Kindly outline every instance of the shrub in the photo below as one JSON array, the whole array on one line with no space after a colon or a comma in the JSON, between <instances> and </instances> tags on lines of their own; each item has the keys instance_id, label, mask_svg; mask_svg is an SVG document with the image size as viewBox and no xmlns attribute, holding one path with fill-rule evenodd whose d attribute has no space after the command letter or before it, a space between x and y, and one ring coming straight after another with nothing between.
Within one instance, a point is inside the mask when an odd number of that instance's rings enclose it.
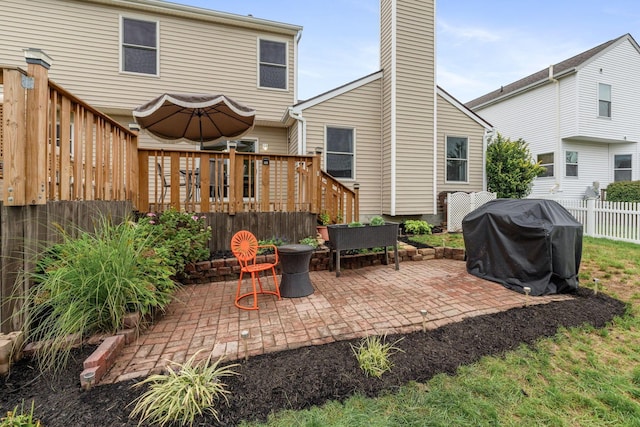
<instances>
[{"instance_id":1,"label":"shrub","mask_svg":"<svg viewBox=\"0 0 640 427\"><path fill-rule=\"evenodd\" d=\"M412 234L418 234L416 235L425 234L431 234L432 229L432 225L427 222L423 220L409 220L404 221L404 227L405 233Z\"/></svg>"},{"instance_id":2,"label":"shrub","mask_svg":"<svg viewBox=\"0 0 640 427\"><path fill-rule=\"evenodd\" d=\"M24 412L24 401L20 409L16 406L12 411L8 411L5 417L0 418L0 427L37 427L41 426L41 422L38 420L34 420L33 412L34 413L35 402L32 401L31 408L29 412Z\"/></svg>"},{"instance_id":3,"label":"shrub","mask_svg":"<svg viewBox=\"0 0 640 427\"><path fill-rule=\"evenodd\" d=\"M617 181L619 182L614 182L608 185L606 192L607 201L616 202L631 202L635 203L640 202L640 181Z\"/></svg>"},{"instance_id":4,"label":"shrub","mask_svg":"<svg viewBox=\"0 0 640 427\"><path fill-rule=\"evenodd\" d=\"M224 377L238 374L233 369L237 364L221 366L222 357L212 364L210 355L204 362L194 363L199 351L182 365L171 361L166 374L152 375L133 386L137 387L149 384L149 389L131 403L135 405L130 415L131 419L140 416L139 425L146 423L163 426L169 423L176 421L183 425L188 424L193 425L196 416L202 415L207 412L214 416L219 422L218 414L215 405L222 397L228 404L226 385L220 380Z\"/></svg>"},{"instance_id":5,"label":"shrub","mask_svg":"<svg viewBox=\"0 0 640 427\"><path fill-rule=\"evenodd\" d=\"M375 336L368 336L362 339L358 346L351 346L361 369L364 371L367 376L373 376L379 378L393 367L393 363L390 359L391 355L402 350L395 345L403 338L401 338L393 343L385 343L386 335L382 338Z\"/></svg>"},{"instance_id":6,"label":"shrub","mask_svg":"<svg viewBox=\"0 0 640 427\"><path fill-rule=\"evenodd\" d=\"M312 246L313 248L317 248L318 246L318 242L316 238L310 236L302 239L298 242L301 244Z\"/></svg>"},{"instance_id":7,"label":"shrub","mask_svg":"<svg viewBox=\"0 0 640 427\"><path fill-rule=\"evenodd\" d=\"M348 227L354 228L355 227L364 227L364 225L360 222L358 221L354 221L350 223L349 222Z\"/></svg>"},{"instance_id":8,"label":"shrub","mask_svg":"<svg viewBox=\"0 0 640 427\"><path fill-rule=\"evenodd\" d=\"M103 217L98 224L93 233L81 232L77 238L62 234L63 242L48 251L48 255L41 260L31 277L36 284L28 293L21 313L25 318L25 337L27 341L44 341L48 342L36 353L41 370L57 369L66 363L72 343L67 336L83 337L99 332L113 333L120 328L126 312L137 311L146 314L157 308L161 309L169 303L177 285L171 278L174 270L166 265L154 249L155 243L151 236L140 237L136 226L128 221L116 226Z\"/></svg>"},{"instance_id":9,"label":"shrub","mask_svg":"<svg viewBox=\"0 0 640 427\"><path fill-rule=\"evenodd\" d=\"M272 245L278 247L287 243L284 239L274 236L269 239L259 240L258 243L259 246L265 246ZM262 255L271 254L274 252L272 248L259 248L257 254Z\"/></svg>"},{"instance_id":10,"label":"shrub","mask_svg":"<svg viewBox=\"0 0 640 427\"><path fill-rule=\"evenodd\" d=\"M378 226L383 225L385 224L385 220L380 216L375 216L371 218L370 223L371 226Z\"/></svg>"},{"instance_id":11,"label":"shrub","mask_svg":"<svg viewBox=\"0 0 640 427\"><path fill-rule=\"evenodd\" d=\"M156 242L156 250L165 260L166 264L175 269L176 273L183 273L186 265L195 262L209 259L211 255L208 246L208 242L211 237L211 227L206 225L206 217L197 215L192 213L180 212L174 209L169 209L160 214L148 213L138 221L141 238L145 239L150 235Z\"/></svg>"},{"instance_id":12,"label":"shrub","mask_svg":"<svg viewBox=\"0 0 640 427\"><path fill-rule=\"evenodd\" d=\"M512 141L498 133L491 141L487 147L486 164L487 186L489 191L497 193L497 198L522 198L530 194L532 181L545 170L543 166L533 161L528 145L523 139Z\"/></svg>"}]
</instances>

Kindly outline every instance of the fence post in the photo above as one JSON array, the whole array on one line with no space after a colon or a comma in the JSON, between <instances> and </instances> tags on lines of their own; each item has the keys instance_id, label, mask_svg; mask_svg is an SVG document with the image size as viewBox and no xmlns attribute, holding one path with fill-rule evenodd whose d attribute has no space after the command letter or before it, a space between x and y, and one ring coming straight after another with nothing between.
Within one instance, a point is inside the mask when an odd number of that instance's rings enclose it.
<instances>
[{"instance_id":1,"label":"fence post","mask_svg":"<svg viewBox=\"0 0 640 427\"><path fill-rule=\"evenodd\" d=\"M24 89L22 85L23 72L18 69L6 69L0 70L4 90L3 117L0 132L3 132L3 150L4 156L2 160L3 176L3 202L5 206L25 206L25 179L26 127L24 117L26 109Z\"/></svg>"},{"instance_id":2,"label":"fence post","mask_svg":"<svg viewBox=\"0 0 640 427\"><path fill-rule=\"evenodd\" d=\"M33 77L33 88L27 91L27 128L26 163L29 167L25 170L26 186L26 200L29 205L46 204L47 198L46 190L47 180L47 132L49 92L48 71L53 61L46 53L39 49L25 49L25 54L29 75Z\"/></svg>"},{"instance_id":3,"label":"fence post","mask_svg":"<svg viewBox=\"0 0 640 427\"><path fill-rule=\"evenodd\" d=\"M596 200L593 198L588 198L586 204L587 210L586 214L585 227L586 228L585 233L586 236L595 236L595 204Z\"/></svg>"}]
</instances>

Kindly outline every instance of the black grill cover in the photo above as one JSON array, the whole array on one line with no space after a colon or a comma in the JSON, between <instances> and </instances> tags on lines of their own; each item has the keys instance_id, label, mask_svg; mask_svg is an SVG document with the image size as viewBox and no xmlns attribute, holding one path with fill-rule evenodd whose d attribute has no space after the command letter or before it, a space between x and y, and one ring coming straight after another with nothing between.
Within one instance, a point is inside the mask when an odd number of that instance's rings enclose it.
<instances>
[{"instance_id":1,"label":"black grill cover","mask_svg":"<svg viewBox=\"0 0 640 427\"><path fill-rule=\"evenodd\" d=\"M562 206L553 200L527 199L497 199L487 203L465 216L462 225L467 258L466 265L469 273L481 278L497 282L510 289L524 293L523 287L531 287L531 295L540 295L572 292L578 288L578 275L582 251L582 225Z\"/></svg>"}]
</instances>

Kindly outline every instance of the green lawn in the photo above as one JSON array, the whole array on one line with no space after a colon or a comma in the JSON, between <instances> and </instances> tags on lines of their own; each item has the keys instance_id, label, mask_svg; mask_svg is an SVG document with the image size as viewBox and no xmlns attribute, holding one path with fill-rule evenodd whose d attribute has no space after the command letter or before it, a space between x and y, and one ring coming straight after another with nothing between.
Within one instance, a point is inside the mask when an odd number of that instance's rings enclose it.
<instances>
[{"instance_id":1,"label":"green lawn","mask_svg":"<svg viewBox=\"0 0 640 427\"><path fill-rule=\"evenodd\" d=\"M640 426L640 321L637 317L640 297L640 245L585 237L580 277L583 286L593 286L593 278L599 278L601 290L630 303L630 314L604 329L582 328L563 331L552 339L541 340L534 348L524 346L502 357L488 357L475 364L461 368L455 376L439 375L427 383L411 383L395 393L373 400L356 395L343 403L333 402L304 411L286 411L271 417L267 425L274 426L559 426ZM451 241L461 241L461 235L452 235L446 246L455 247Z\"/></svg>"}]
</instances>

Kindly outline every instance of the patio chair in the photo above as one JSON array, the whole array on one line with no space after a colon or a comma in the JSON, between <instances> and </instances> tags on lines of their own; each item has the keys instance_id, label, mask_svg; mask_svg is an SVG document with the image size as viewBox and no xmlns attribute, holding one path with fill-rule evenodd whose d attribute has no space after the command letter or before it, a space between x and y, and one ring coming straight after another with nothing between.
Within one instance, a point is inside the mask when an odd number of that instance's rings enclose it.
<instances>
[{"instance_id":1,"label":"patio chair","mask_svg":"<svg viewBox=\"0 0 640 427\"><path fill-rule=\"evenodd\" d=\"M170 178L169 180L170 176L163 173L163 169L162 165L159 161L157 164L157 170L160 177L160 181L162 186L161 193L161 204L165 205L164 204L164 200L166 195L167 188L171 188ZM186 186L186 181L182 175L180 177L180 181L179 186Z\"/></svg>"},{"instance_id":2,"label":"patio chair","mask_svg":"<svg viewBox=\"0 0 640 427\"><path fill-rule=\"evenodd\" d=\"M231 250L238 261L241 268L235 300L235 306L241 309L250 310L258 310L258 294L269 294L277 296L279 301L281 299L278 282L276 276L275 267L278 263L278 253L276 245L259 245L255 236L249 231L243 230L238 232L232 237L231 244ZM264 262L258 263L257 258L258 250L263 248L273 249L275 256L274 262ZM260 272L265 272L270 270L273 278L275 290L265 290L260 279ZM242 292L243 279L245 274L251 274L251 287L249 292ZM251 296L253 297L253 305L248 305L242 304L241 300ZM264 277L267 282L269 277L265 273Z\"/></svg>"}]
</instances>

